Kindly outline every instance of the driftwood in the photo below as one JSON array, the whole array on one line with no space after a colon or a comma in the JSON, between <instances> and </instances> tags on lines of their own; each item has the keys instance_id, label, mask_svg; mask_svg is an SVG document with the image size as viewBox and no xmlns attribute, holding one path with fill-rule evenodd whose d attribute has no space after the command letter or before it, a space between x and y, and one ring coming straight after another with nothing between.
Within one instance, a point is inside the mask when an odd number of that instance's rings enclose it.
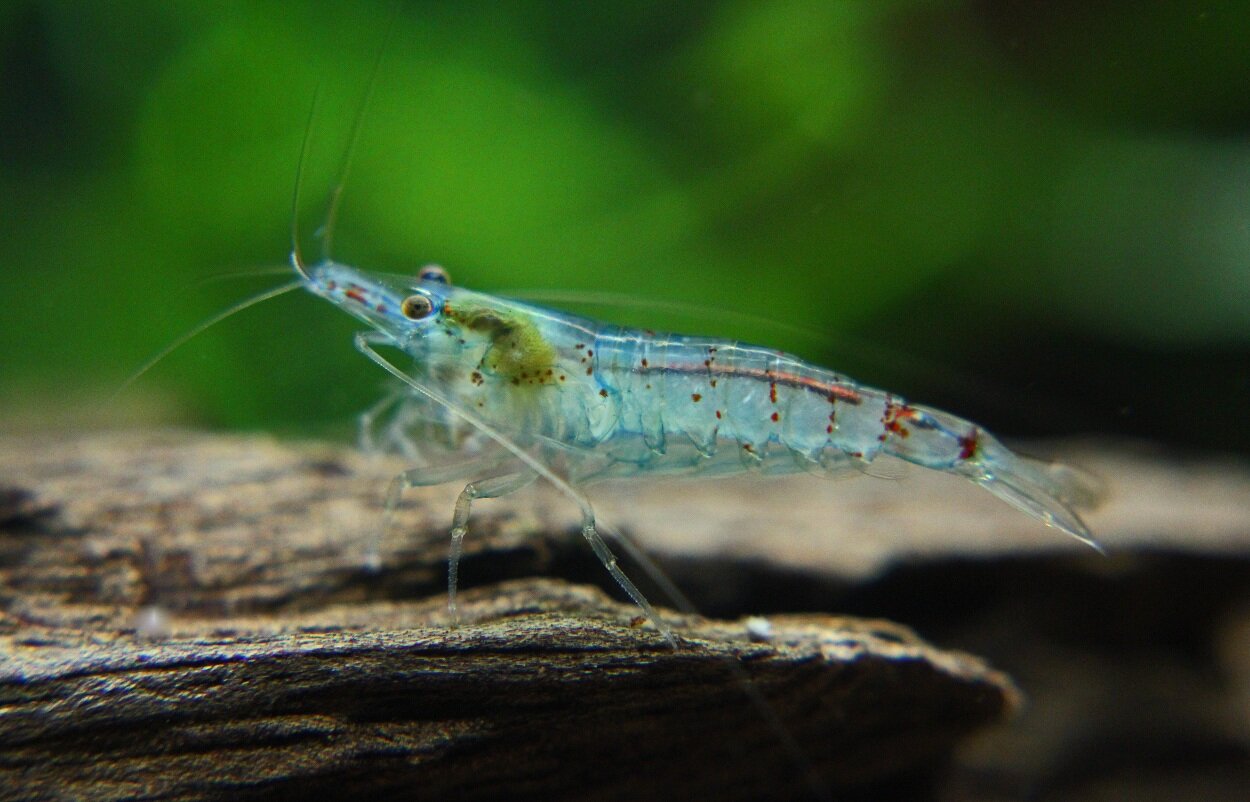
<instances>
[{"instance_id":1,"label":"driftwood","mask_svg":"<svg viewBox=\"0 0 1250 802\"><path fill-rule=\"evenodd\" d=\"M520 579L556 569L582 579L599 571L560 512L543 496L483 503L475 513L465 561L461 627L449 628L443 595L447 493L411 492L398 519L404 535L383 543L380 571L363 569L365 546L380 523L381 490L397 466L333 448L286 445L264 438L137 434L0 440L0 796L7 799L513 798L790 797L807 793L813 775L833 793L911 789L945 762L960 737L1006 717L1018 703L1011 681L975 657L934 648L894 623L817 615L772 616L762 621L717 621L667 612L681 644L673 651L630 605L614 602L598 589L555 579ZM754 502L721 494L716 512L746 518ZM776 715L779 728L747 700L745 676ZM859 558L824 570L848 576L866 569ZM643 535L642 518L619 517L618 524ZM800 748L787 750L781 728Z\"/></svg>"}]
</instances>

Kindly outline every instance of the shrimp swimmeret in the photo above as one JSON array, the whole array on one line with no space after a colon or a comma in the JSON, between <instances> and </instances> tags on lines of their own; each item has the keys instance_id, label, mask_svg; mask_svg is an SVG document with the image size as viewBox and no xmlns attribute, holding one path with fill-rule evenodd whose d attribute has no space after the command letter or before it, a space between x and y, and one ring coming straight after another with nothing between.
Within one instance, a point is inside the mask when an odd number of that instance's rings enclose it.
<instances>
[{"instance_id":1,"label":"shrimp swimmeret","mask_svg":"<svg viewBox=\"0 0 1250 802\"><path fill-rule=\"evenodd\" d=\"M363 321L370 329L356 335L357 349L409 386L404 412L452 431L469 431L487 446L466 460L448 466L410 470L393 480L386 506L392 511L405 487L467 481L455 507L449 565L449 605L454 617L458 561L473 499L504 496L543 477L581 507L583 534L605 567L671 643L672 633L621 569L597 529L593 510L580 488L602 479L671 474L717 476L750 471L771 475L810 471L832 475L861 467L886 454L926 468L964 476L1025 513L1098 549L1095 540L1074 510L1089 495L1075 471L1017 456L979 426L950 414L914 404L779 351L737 342L624 328L454 286L440 267L426 267L414 278L372 273L328 260L309 268L295 249L291 259L304 287ZM412 360L406 371L377 350L378 345L399 349Z\"/></svg>"}]
</instances>

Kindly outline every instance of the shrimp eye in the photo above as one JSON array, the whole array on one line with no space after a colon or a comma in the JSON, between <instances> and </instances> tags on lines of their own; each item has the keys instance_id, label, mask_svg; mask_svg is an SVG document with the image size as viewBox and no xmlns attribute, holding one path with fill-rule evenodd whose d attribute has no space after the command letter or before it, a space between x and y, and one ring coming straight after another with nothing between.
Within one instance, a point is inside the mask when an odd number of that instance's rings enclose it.
<instances>
[{"instance_id":1,"label":"shrimp eye","mask_svg":"<svg viewBox=\"0 0 1250 802\"><path fill-rule=\"evenodd\" d=\"M429 316L433 310L433 305L431 301L427 296L419 294L414 294L406 298L402 301L400 309L402 314L406 317L412 320L420 320Z\"/></svg>"},{"instance_id":2,"label":"shrimp eye","mask_svg":"<svg viewBox=\"0 0 1250 802\"><path fill-rule=\"evenodd\" d=\"M430 264L422 267L418 274L418 279L424 281L431 281L446 284L450 283L449 275L445 269L439 265L435 264Z\"/></svg>"}]
</instances>

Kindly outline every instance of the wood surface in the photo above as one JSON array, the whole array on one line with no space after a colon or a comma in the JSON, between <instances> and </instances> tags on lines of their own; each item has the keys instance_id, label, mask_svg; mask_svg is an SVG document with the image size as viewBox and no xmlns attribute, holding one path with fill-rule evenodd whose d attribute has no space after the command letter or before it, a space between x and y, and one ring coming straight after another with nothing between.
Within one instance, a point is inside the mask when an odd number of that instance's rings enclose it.
<instances>
[{"instance_id":1,"label":"wood surface","mask_svg":"<svg viewBox=\"0 0 1250 802\"><path fill-rule=\"evenodd\" d=\"M1008 717L1020 702L1011 680L974 656L931 646L900 624L815 613L720 621L664 611L680 642L672 650L637 611L583 582L600 570L559 504L542 491L479 505L466 547L461 625L450 627L444 597L446 530L454 488L409 492L375 571L365 568L367 545L380 526L382 493L397 464L332 446L283 443L270 438L172 433L0 437L0 797L8 799L475 799L794 798L817 788L840 797L923 785L941 769L962 737ZM670 488L671 527L719 515L730 560L792 559L782 518L763 531L750 528L759 498L721 492L709 513L684 485ZM645 541L649 512L614 520ZM865 570L862 561L820 567L832 577ZM722 561L711 568L732 593L733 574ZM751 703L748 692L767 698L767 714ZM704 559L701 547L687 550L690 561Z\"/></svg>"}]
</instances>

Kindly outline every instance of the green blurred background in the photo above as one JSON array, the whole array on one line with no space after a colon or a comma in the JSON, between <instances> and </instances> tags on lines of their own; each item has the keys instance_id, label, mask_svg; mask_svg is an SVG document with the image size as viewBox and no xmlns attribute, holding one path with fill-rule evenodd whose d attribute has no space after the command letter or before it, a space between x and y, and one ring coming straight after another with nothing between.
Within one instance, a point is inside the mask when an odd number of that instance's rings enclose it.
<instances>
[{"instance_id":1,"label":"green blurred background","mask_svg":"<svg viewBox=\"0 0 1250 802\"><path fill-rule=\"evenodd\" d=\"M352 320L298 292L242 313L191 341L115 399L108 396L130 372L189 326L287 277L206 279L286 261L293 180L315 90L320 86L299 217L310 252L378 54L390 32L335 233L335 256L364 267L401 272L438 260L460 284L493 292L519 288L624 292L640 303L623 308L577 307L619 321L739 337L784 347L870 382L978 419L1006 434L1128 433L1183 447L1250 452L1250 2L1120 3L922 0L729 2L108 2L8 0L0 4L0 424L9 429L169 422L314 435L343 433L385 383L351 348ZM672 301L710 310L694 316L657 307Z\"/></svg>"}]
</instances>

